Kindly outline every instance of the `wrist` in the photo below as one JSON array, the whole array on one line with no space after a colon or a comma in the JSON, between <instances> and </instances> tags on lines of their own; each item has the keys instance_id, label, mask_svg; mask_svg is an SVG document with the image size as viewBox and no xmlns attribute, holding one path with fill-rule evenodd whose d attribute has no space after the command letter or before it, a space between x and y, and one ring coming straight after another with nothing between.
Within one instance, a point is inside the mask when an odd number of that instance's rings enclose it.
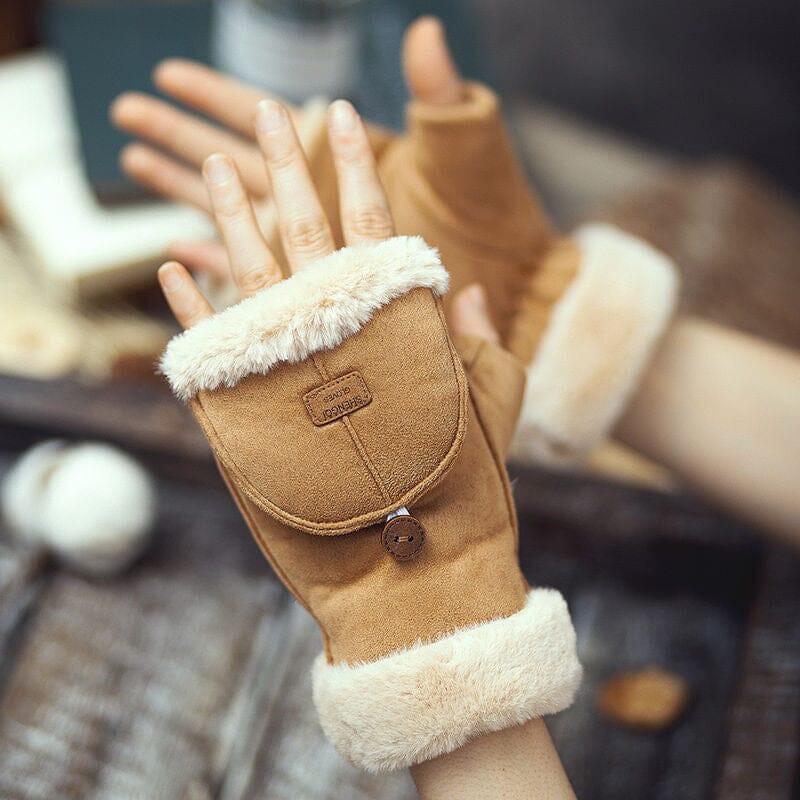
<instances>
[{"instance_id":1,"label":"wrist","mask_svg":"<svg viewBox=\"0 0 800 800\"><path fill-rule=\"evenodd\" d=\"M325 733L343 755L369 771L378 772L407 767L455 750L477 736L516 726L570 706L582 676L575 650L575 635L563 597L553 590L535 589L528 594L524 608L516 613L454 632L434 642L420 643L371 663L329 665L321 655L314 666L314 698Z\"/></svg>"},{"instance_id":2,"label":"wrist","mask_svg":"<svg viewBox=\"0 0 800 800\"><path fill-rule=\"evenodd\" d=\"M521 313L518 325L530 324L541 333L531 335L535 345L530 363L523 408L512 453L516 458L554 463L577 461L608 434L630 400L671 318L677 299L678 277L672 260L640 240L608 225L589 225L578 231L573 244L564 246L542 265L553 273L549 278L538 276L532 290L542 283L567 284L554 304L544 301L540 315Z\"/></svg>"}]
</instances>

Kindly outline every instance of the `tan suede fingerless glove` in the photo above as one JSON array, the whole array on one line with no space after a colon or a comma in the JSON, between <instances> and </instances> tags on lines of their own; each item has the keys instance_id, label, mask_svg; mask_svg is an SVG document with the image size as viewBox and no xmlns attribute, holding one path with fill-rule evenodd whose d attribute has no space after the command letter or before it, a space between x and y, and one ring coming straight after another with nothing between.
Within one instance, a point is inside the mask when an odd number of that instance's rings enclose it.
<instances>
[{"instance_id":1,"label":"tan suede fingerless glove","mask_svg":"<svg viewBox=\"0 0 800 800\"><path fill-rule=\"evenodd\" d=\"M530 190L503 121L497 96L490 89L475 82L464 86L464 100L458 104L435 105L412 101L407 108L407 134L396 138L381 151L379 163L381 178L388 196L398 232L419 235L439 249L452 278L452 294L474 281L484 285L493 321L503 342L508 342L520 297L549 247L554 233L538 200Z\"/></svg>"},{"instance_id":2,"label":"tan suede fingerless glove","mask_svg":"<svg viewBox=\"0 0 800 800\"><path fill-rule=\"evenodd\" d=\"M460 343L469 378L448 334L439 300L449 281L437 255L421 239L398 237L377 245L345 248L178 336L169 345L161 365L178 397L188 401L210 442L225 479L264 554L282 580L320 625L325 649L314 669L314 697L326 734L346 757L369 770L395 770L458 748L471 737L560 710L570 703L580 678L573 631L563 598L554 590L529 589L518 567L516 520L503 458L522 393L523 370L514 356L472 338Z\"/></svg>"}]
</instances>

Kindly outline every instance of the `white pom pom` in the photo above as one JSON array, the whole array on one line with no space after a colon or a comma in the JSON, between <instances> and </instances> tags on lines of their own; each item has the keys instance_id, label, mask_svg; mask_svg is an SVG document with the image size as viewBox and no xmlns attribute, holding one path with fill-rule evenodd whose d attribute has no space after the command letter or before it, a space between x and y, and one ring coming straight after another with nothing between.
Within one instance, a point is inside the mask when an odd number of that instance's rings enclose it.
<instances>
[{"instance_id":1,"label":"white pom pom","mask_svg":"<svg viewBox=\"0 0 800 800\"><path fill-rule=\"evenodd\" d=\"M27 538L40 539L66 561L91 574L108 574L123 569L141 552L149 536L155 514L155 494L151 479L137 463L120 451L107 445L93 443L66 445L62 442L48 442L35 448L20 459L7 476L3 490L4 511L13 529Z\"/></svg>"},{"instance_id":2,"label":"white pom pom","mask_svg":"<svg viewBox=\"0 0 800 800\"><path fill-rule=\"evenodd\" d=\"M25 452L14 464L4 478L0 493L3 515L10 528L21 539L36 542L43 540L45 536L41 520L41 498L49 478L65 445L63 441L51 440L40 443Z\"/></svg>"}]
</instances>

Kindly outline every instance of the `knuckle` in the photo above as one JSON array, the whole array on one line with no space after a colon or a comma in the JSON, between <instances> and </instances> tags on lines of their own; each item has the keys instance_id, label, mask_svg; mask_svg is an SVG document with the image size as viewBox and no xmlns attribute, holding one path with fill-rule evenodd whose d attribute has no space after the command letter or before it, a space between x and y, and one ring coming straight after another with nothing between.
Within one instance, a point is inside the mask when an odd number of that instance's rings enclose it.
<instances>
[{"instance_id":1,"label":"knuckle","mask_svg":"<svg viewBox=\"0 0 800 800\"><path fill-rule=\"evenodd\" d=\"M242 290L248 293L254 293L261 289L269 282L268 275L268 269L266 265L259 265L248 268L239 274L238 279L239 285Z\"/></svg>"},{"instance_id":2,"label":"knuckle","mask_svg":"<svg viewBox=\"0 0 800 800\"><path fill-rule=\"evenodd\" d=\"M327 231L323 221L319 219L296 219L285 223L282 227L282 236L285 247L289 250L301 253L315 252L323 248L327 243Z\"/></svg>"},{"instance_id":3,"label":"knuckle","mask_svg":"<svg viewBox=\"0 0 800 800\"><path fill-rule=\"evenodd\" d=\"M360 165L367 165L371 163L371 154L368 148L362 143L357 141L349 140L340 142L338 155L340 159L346 166L350 167Z\"/></svg>"},{"instance_id":4,"label":"knuckle","mask_svg":"<svg viewBox=\"0 0 800 800\"><path fill-rule=\"evenodd\" d=\"M223 189L211 189L211 199L215 216L218 220L229 223L238 222L246 218L248 210L248 199L239 186L234 185Z\"/></svg>"},{"instance_id":5,"label":"knuckle","mask_svg":"<svg viewBox=\"0 0 800 800\"><path fill-rule=\"evenodd\" d=\"M393 225L388 210L379 206L366 206L354 209L347 215L346 224L350 231L356 235L371 238L389 237L392 233Z\"/></svg>"},{"instance_id":6,"label":"knuckle","mask_svg":"<svg viewBox=\"0 0 800 800\"><path fill-rule=\"evenodd\" d=\"M243 216L245 209L242 204L229 202L216 202L214 208L215 217L221 222L231 224L239 221Z\"/></svg>"},{"instance_id":7,"label":"knuckle","mask_svg":"<svg viewBox=\"0 0 800 800\"><path fill-rule=\"evenodd\" d=\"M277 171L281 171L291 167L297 162L298 151L293 147L273 146L266 154L266 159L269 167Z\"/></svg>"}]
</instances>

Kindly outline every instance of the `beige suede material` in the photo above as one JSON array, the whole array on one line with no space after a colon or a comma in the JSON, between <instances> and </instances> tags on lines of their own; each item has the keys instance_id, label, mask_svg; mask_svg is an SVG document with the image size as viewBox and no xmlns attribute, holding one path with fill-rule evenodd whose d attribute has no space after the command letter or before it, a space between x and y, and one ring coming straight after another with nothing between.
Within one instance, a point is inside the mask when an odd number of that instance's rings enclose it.
<instances>
[{"instance_id":1,"label":"beige suede material","mask_svg":"<svg viewBox=\"0 0 800 800\"><path fill-rule=\"evenodd\" d=\"M440 298L449 281L436 253L419 240L397 237L368 248L350 247L321 259L296 275L189 329L171 341L160 365L178 397L187 399L209 440L223 476L264 555L299 602L313 615L321 630L325 650L313 668L313 693L324 731L345 757L369 770L397 769L460 747L472 737L560 710L571 703L581 675L567 604L555 590L529 589L518 567L516 518L504 458L523 397L526 370L518 359L495 344L464 336L455 345L448 334Z\"/></svg>"},{"instance_id":2,"label":"beige suede material","mask_svg":"<svg viewBox=\"0 0 800 800\"><path fill-rule=\"evenodd\" d=\"M520 297L552 239L550 226L538 202L529 189L502 120L497 96L483 85L468 83L463 103L439 107L412 101L407 111L408 135L394 140L385 148L378 164L398 231L418 234L439 249L450 272L453 291L473 282L480 282L486 290L493 319L503 341L507 341Z\"/></svg>"},{"instance_id":3,"label":"beige suede material","mask_svg":"<svg viewBox=\"0 0 800 800\"><path fill-rule=\"evenodd\" d=\"M508 345L520 298L552 242L553 232L537 198L530 191L506 130L495 93L481 84L467 83L462 102L442 107L413 101L407 108L408 133L402 137L370 124L366 128L393 215L396 231L402 235L419 235L439 249L451 275L453 290L479 281L487 292L491 315L504 343ZM309 168L338 248L343 244L336 175L328 140L321 126L306 147ZM269 245L287 278L289 272L273 207L268 209L263 227ZM449 301L445 297L445 311L449 312Z\"/></svg>"},{"instance_id":4,"label":"beige suede material","mask_svg":"<svg viewBox=\"0 0 800 800\"><path fill-rule=\"evenodd\" d=\"M569 239L558 239L553 241L550 247L543 257L536 272L531 276L527 285L518 297L518 309L509 331L508 340L509 348L526 364L532 360L543 335L549 324L554 307L578 275L581 263L581 253L577 244Z\"/></svg>"},{"instance_id":5,"label":"beige suede material","mask_svg":"<svg viewBox=\"0 0 800 800\"><path fill-rule=\"evenodd\" d=\"M441 305L427 289L416 289L379 310L355 336L299 364L280 364L265 375L251 375L233 387L200 392L190 404L213 447L222 472L261 549L283 581L319 623L330 663L372 661L423 641L433 641L462 628L513 614L525 606L527 586L518 568L515 512L502 460L522 396L525 373L520 362L498 348L471 338L458 342L466 359L470 386L445 326ZM357 370L372 395L371 403L323 426L315 425L302 401L307 391ZM403 505L426 527L425 545L412 561L398 561L385 550L380 540L385 516Z\"/></svg>"},{"instance_id":6,"label":"beige suede material","mask_svg":"<svg viewBox=\"0 0 800 800\"><path fill-rule=\"evenodd\" d=\"M231 388L200 392L191 406L221 461L249 500L286 523L311 532L333 534L355 530L384 518L389 512L411 502L442 476L459 450L466 425L466 384L462 369L446 331L438 301L426 289L417 289L377 312L364 331L335 348L297 365L282 364L265 375L251 375ZM313 425L302 399L306 393L336 377L358 370L373 396L373 402L336 422L320 427ZM278 458L278 470L264 469Z\"/></svg>"},{"instance_id":7,"label":"beige suede material","mask_svg":"<svg viewBox=\"0 0 800 800\"><path fill-rule=\"evenodd\" d=\"M474 336L460 336L455 338L456 347L469 377L470 391L495 452L504 460L513 437L523 398L525 377L522 361L504 348Z\"/></svg>"}]
</instances>

